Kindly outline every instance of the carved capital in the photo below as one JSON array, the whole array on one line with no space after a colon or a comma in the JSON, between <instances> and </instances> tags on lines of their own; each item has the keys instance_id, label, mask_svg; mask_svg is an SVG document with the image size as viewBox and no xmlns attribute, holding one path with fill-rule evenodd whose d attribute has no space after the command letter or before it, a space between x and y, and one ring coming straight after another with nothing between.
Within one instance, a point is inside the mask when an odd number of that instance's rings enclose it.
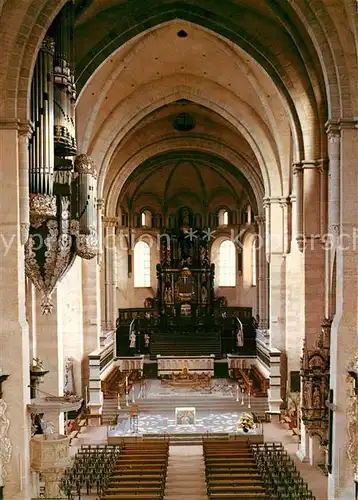
<instances>
[{"instance_id":1,"label":"carved capital","mask_svg":"<svg viewBox=\"0 0 358 500\"><path fill-rule=\"evenodd\" d=\"M294 163L293 165L292 172L293 170L293 175L299 175L303 173L302 162L296 162L298 163Z\"/></svg>"},{"instance_id":2,"label":"carved capital","mask_svg":"<svg viewBox=\"0 0 358 500\"><path fill-rule=\"evenodd\" d=\"M97 207L99 210L103 210L104 204L104 199L97 199Z\"/></svg>"},{"instance_id":3,"label":"carved capital","mask_svg":"<svg viewBox=\"0 0 358 500\"><path fill-rule=\"evenodd\" d=\"M103 226L106 228L113 228L118 227L119 221L120 220L116 217L103 217Z\"/></svg>"},{"instance_id":4,"label":"carved capital","mask_svg":"<svg viewBox=\"0 0 358 500\"><path fill-rule=\"evenodd\" d=\"M264 224L266 219L265 220L265 216L261 215L258 215L254 217L255 221L259 226Z\"/></svg>"}]
</instances>

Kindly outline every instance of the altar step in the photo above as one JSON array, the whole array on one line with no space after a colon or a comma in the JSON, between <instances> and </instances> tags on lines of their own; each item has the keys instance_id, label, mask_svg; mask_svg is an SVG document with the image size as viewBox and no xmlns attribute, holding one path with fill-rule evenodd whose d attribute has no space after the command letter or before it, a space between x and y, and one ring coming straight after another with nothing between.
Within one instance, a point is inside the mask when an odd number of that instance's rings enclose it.
<instances>
[{"instance_id":1,"label":"altar step","mask_svg":"<svg viewBox=\"0 0 358 500\"><path fill-rule=\"evenodd\" d=\"M251 409L248 408L248 401L245 395L244 406L234 398L212 397L208 396L206 397L178 397L172 398L167 396L162 399L158 398L154 399L145 398L136 400L139 413L147 413L156 414L174 412L176 407L188 406L189 407L195 407L197 412L200 411L212 413L224 413L248 411L253 412L261 419L265 419L265 413L268 409L268 402L267 398L251 398ZM102 423L105 425L109 425L116 414L128 414L130 410L130 402L127 408L123 400L121 402L121 410L117 410L117 399L105 399L103 404Z\"/></svg>"},{"instance_id":2,"label":"altar step","mask_svg":"<svg viewBox=\"0 0 358 500\"><path fill-rule=\"evenodd\" d=\"M172 446L170 442L169 453L169 457L165 495L163 500L207 500L206 490L205 467L203 453L203 448L201 444L196 446Z\"/></svg>"}]
</instances>

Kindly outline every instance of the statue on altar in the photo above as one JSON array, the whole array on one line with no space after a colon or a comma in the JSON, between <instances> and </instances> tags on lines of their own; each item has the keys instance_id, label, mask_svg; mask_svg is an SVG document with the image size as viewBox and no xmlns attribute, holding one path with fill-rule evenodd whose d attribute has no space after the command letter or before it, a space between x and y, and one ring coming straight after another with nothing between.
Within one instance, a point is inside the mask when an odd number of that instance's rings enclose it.
<instances>
[{"instance_id":1,"label":"statue on altar","mask_svg":"<svg viewBox=\"0 0 358 500\"><path fill-rule=\"evenodd\" d=\"M130 346L129 344L130 349L135 349L136 345L136 335L134 331L132 331L130 335Z\"/></svg>"},{"instance_id":2,"label":"statue on altar","mask_svg":"<svg viewBox=\"0 0 358 500\"><path fill-rule=\"evenodd\" d=\"M208 300L208 292L207 288L206 283L202 283L201 288L201 303L203 304L207 304Z\"/></svg>"},{"instance_id":3,"label":"statue on altar","mask_svg":"<svg viewBox=\"0 0 358 500\"><path fill-rule=\"evenodd\" d=\"M165 303L169 304L173 302L172 290L171 285L168 281L165 286L164 295L164 299Z\"/></svg>"}]
</instances>

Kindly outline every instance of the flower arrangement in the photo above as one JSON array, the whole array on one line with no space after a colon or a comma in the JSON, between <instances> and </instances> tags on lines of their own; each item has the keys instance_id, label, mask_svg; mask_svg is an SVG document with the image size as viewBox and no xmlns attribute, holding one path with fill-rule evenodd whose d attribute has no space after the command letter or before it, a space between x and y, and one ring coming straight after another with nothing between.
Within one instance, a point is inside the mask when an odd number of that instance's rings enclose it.
<instances>
[{"instance_id":1,"label":"flower arrangement","mask_svg":"<svg viewBox=\"0 0 358 500\"><path fill-rule=\"evenodd\" d=\"M237 427L239 429L241 429L246 433L255 428L256 426L254 419L252 415L247 413L243 413L240 417Z\"/></svg>"}]
</instances>

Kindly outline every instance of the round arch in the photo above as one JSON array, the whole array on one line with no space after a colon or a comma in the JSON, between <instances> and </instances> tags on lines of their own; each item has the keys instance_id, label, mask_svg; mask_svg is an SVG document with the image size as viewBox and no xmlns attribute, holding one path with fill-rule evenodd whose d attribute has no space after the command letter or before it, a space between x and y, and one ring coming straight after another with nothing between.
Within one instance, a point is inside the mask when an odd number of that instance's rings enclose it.
<instances>
[{"instance_id":1,"label":"round arch","mask_svg":"<svg viewBox=\"0 0 358 500\"><path fill-rule=\"evenodd\" d=\"M165 94L158 100L153 100L153 89L143 89L143 98L141 107L136 101L128 102L128 106L120 106L110 115L97 135L89 152L97 165L99 173L98 191L104 196L107 171L121 141L135 125L149 113L167 104L180 99L186 99L211 109L236 128L250 145L257 159L264 180L265 192L267 196L282 196L284 192L282 170L273 138L270 135L265 125L257 116L253 116L251 109L236 100L228 91L217 85L207 82L210 88L205 93L203 87L194 93L196 78L191 87L184 85L178 85L173 89L171 85L165 85L166 92L156 88L156 92ZM211 93L213 86L216 90L215 96L220 96L215 101L206 95ZM285 181L288 182L289 172L285 171Z\"/></svg>"},{"instance_id":2,"label":"round arch","mask_svg":"<svg viewBox=\"0 0 358 500\"><path fill-rule=\"evenodd\" d=\"M0 93L6 97L2 110L3 117L9 119L16 118L23 121L28 120L28 106L32 73L39 47L53 19L66 2L66 0L34 0L29 4L18 5L15 9L13 3L5 2L0 21L0 29L6 49L2 51L1 61L4 72L1 82ZM296 17L306 28L307 34L300 37L311 41L320 60L325 79L326 92L328 97L329 119L339 119L343 117L350 117L354 108L354 102L350 89L355 87L353 82L345 86L349 73L345 58L345 52L354 54L354 40L351 46L343 48L337 29L322 0L315 0L309 5L297 1L289 2L271 2L281 22L294 28ZM222 34L241 46L243 43L251 52L250 43L246 40L234 40L234 35L238 36L237 30L223 19L219 23L215 15L192 4L168 3L156 9L149 18L146 10L147 18L142 17L136 24L129 27L120 42L123 43L137 33L166 20L182 17L216 31L220 30ZM326 33L335 39L334 47L330 45ZM262 54L257 54L257 62L264 62ZM10 61L18 61L15 67ZM220 6L225 12L225 7L220 2ZM339 61L340 68L334 62ZM112 52L114 47L108 47ZM85 65L90 71L90 65Z\"/></svg>"},{"instance_id":3,"label":"round arch","mask_svg":"<svg viewBox=\"0 0 358 500\"><path fill-rule=\"evenodd\" d=\"M223 159L238 169L244 175L251 186L255 197L255 205L259 205L257 200L261 200L264 196L265 190L263 185L258 176L254 175L251 168L251 164L243 161L242 157L235 151L217 141L198 138L193 138L189 143L183 143L182 138L164 138L163 140L147 146L128 159L103 195L106 200L105 212L108 217L111 213L115 217L118 196L129 176L138 166L151 157L158 154L168 152L175 150L180 151L200 151L205 152Z\"/></svg>"}]
</instances>

